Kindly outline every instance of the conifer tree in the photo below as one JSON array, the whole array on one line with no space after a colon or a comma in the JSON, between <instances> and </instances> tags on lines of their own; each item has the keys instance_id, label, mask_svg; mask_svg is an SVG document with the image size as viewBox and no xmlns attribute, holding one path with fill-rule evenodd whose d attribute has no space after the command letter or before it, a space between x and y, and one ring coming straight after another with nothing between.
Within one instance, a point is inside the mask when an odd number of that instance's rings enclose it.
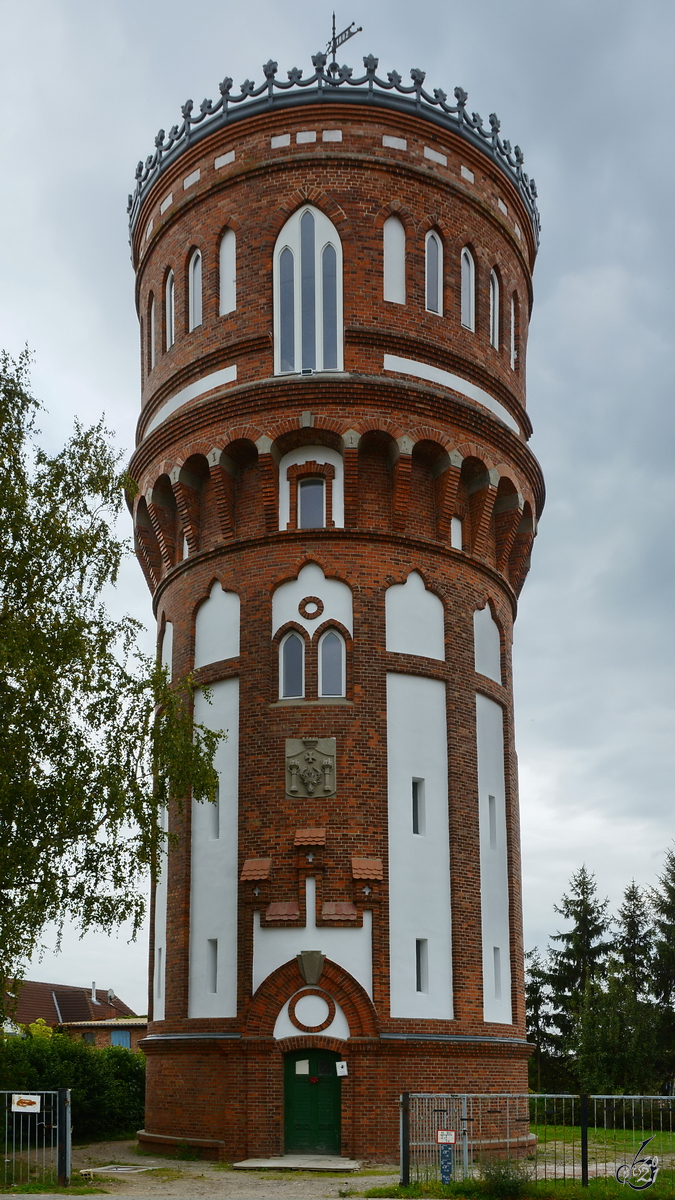
<instances>
[{"instance_id":1,"label":"conifer tree","mask_svg":"<svg viewBox=\"0 0 675 1200\"><path fill-rule=\"evenodd\" d=\"M654 951L653 983L655 995L662 1008L672 1008L675 997L675 849L671 847L667 852L663 872L658 878L658 886L651 889L651 899L655 916L654 924L656 933Z\"/></svg>"},{"instance_id":2,"label":"conifer tree","mask_svg":"<svg viewBox=\"0 0 675 1200\"><path fill-rule=\"evenodd\" d=\"M572 1050L587 987L595 981L607 960L613 942L605 938L610 926L608 915L609 900L598 900L595 876L583 866L570 878L569 893L562 896L560 906L554 906L557 913L573 923L570 930L554 934L551 940L560 944L560 949L551 949L548 981L552 995L553 1022L559 1032L555 1040L559 1050Z\"/></svg>"},{"instance_id":3,"label":"conifer tree","mask_svg":"<svg viewBox=\"0 0 675 1200\"><path fill-rule=\"evenodd\" d=\"M654 932L650 907L644 893L633 880L624 890L623 902L618 911L614 944L614 951L617 961L616 972L629 987L634 997L646 997L652 989L652 972L654 964Z\"/></svg>"},{"instance_id":4,"label":"conifer tree","mask_svg":"<svg viewBox=\"0 0 675 1200\"><path fill-rule=\"evenodd\" d=\"M551 1025L550 1002L550 994L548 986L548 974L546 965L539 952L539 948L535 947L525 954L526 972L526 1024L528 1038L536 1047L533 1057L533 1064L536 1074L536 1089L541 1092L542 1070L542 1061L551 1045L550 1031Z\"/></svg>"}]
</instances>

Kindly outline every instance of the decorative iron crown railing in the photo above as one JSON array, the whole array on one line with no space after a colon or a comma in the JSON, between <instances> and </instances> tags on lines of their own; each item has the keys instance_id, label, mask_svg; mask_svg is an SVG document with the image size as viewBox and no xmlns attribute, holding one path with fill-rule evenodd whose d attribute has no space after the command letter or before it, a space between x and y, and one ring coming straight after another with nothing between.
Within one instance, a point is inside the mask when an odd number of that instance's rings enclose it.
<instances>
[{"instance_id":1,"label":"decorative iron crown railing","mask_svg":"<svg viewBox=\"0 0 675 1200\"><path fill-rule=\"evenodd\" d=\"M500 121L494 112L489 117L489 129L485 128L480 114L467 112L468 93L458 86L454 90L456 105L448 105L446 93L436 87L431 94L424 89L425 72L415 68L410 73L412 84L406 87L397 71L391 71L384 80L376 74L379 60L371 55L363 58L365 74L354 79L352 67L332 65L326 71L327 55L321 52L312 56L313 75L303 80L301 69L294 68L288 72L288 82L276 79L278 64L270 59L264 66L265 82L257 86L248 79L240 86L240 95L232 94L233 79L227 77L219 84L220 100L203 100L195 116L193 100L187 100L181 109L182 123L171 128L168 135L161 128L155 139L155 151L136 167L136 187L128 202L130 233L132 237L142 203L149 189L168 166L187 148L203 137L235 120L270 109L320 101L365 102L415 113L457 133L492 158L516 187L530 216L537 245L539 241L540 219L536 203L537 191L535 183L523 170L524 157L521 148L500 137Z\"/></svg>"}]
</instances>

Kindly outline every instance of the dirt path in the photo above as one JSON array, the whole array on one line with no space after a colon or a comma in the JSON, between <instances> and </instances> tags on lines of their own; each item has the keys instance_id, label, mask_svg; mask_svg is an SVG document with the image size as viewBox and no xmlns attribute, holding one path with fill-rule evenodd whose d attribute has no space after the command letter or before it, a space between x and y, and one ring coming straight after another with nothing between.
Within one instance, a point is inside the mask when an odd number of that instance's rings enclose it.
<instances>
[{"instance_id":1,"label":"dirt path","mask_svg":"<svg viewBox=\"0 0 675 1200\"><path fill-rule=\"evenodd\" d=\"M369 1165L359 1172L327 1173L296 1171L234 1171L228 1166L206 1161L185 1161L154 1155L139 1154L137 1142L121 1141L90 1144L73 1148L73 1170L111 1164L123 1164L151 1168L141 1173L119 1176L95 1175L91 1184L122 1200L146 1197L221 1197L233 1200L321 1200L334 1197L357 1196L367 1188L394 1185L398 1182L398 1169L391 1165Z\"/></svg>"}]
</instances>

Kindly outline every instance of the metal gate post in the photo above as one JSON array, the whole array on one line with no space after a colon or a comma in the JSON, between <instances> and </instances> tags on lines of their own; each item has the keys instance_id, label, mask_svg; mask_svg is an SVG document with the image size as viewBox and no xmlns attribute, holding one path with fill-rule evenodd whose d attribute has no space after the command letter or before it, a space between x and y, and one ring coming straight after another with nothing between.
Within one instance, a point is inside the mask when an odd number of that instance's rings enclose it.
<instances>
[{"instance_id":1,"label":"metal gate post","mask_svg":"<svg viewBox=\"0 0 675 1200\"><path fill-rule=\"evenodd\" d=\"M408 1186L410 1182L410 1093L404 1092L400 1098L400 1186Z\"/></svg>"},{"instance_id":2,"label":"metal gate post","mask_svg":"<svg viewBox=\"0 0 675 1200\"><path fill-rule=\"evenodd\" d=\"M468 1141L468 1122L467 1097L465 1094L462 1098L462 1143L463 1165L463 1174L466 1181L469 1177L469 1164Z\"/></svg>"},{"instance_id":3,"label":"metal gate post","mask_svg":"<svg viewBox=\"0 0 675 1200\"><path fill-rule=\"evenodd\" d=\"M58 1185L65 1187L70 1186L71 1172L71 1130L70 1089L57 1089L57 1169Z\"/></svg>"},{"instance_id":4,"label":"metal gate post","mask_svg":"<svg viewBox=\"0 0 675 1200\"><path fill-rule=\"evenodd\" d=\"M581 1185L586 1188L589 1186L588 1165L588 1110L589 1096L586 1094L581 1094L580 1099L580 1120L581 1162Z\"/></svg>"}]
</instances>

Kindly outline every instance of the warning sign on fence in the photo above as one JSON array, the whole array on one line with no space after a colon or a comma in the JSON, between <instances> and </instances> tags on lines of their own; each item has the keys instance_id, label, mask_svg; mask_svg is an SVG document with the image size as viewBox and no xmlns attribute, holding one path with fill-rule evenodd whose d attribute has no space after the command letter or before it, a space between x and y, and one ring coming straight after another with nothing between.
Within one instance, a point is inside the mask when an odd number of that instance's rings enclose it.
<instances>
[{"instance_id":1,"label":"warning sign on fence","mask_svg":"<svg viewBox=\"0 0 675 1200\"><path fill-rule=\"evenodd\" d=\"M436 1140L439 1145L454 1145L456 1142L456 1130L446 1130L438 1129L436 1132Z\"/></svg>"},{"instance_id":2,"label":"warning sign on fence","mask_svg":"<svg viewBox=\"0 0 675 1200\"><path fill-rule=\"evenodd\" d=\"M12 1112L41 1112L41 1096L33 1094L12 1094Z\"/></svg>"}]
</instances>

